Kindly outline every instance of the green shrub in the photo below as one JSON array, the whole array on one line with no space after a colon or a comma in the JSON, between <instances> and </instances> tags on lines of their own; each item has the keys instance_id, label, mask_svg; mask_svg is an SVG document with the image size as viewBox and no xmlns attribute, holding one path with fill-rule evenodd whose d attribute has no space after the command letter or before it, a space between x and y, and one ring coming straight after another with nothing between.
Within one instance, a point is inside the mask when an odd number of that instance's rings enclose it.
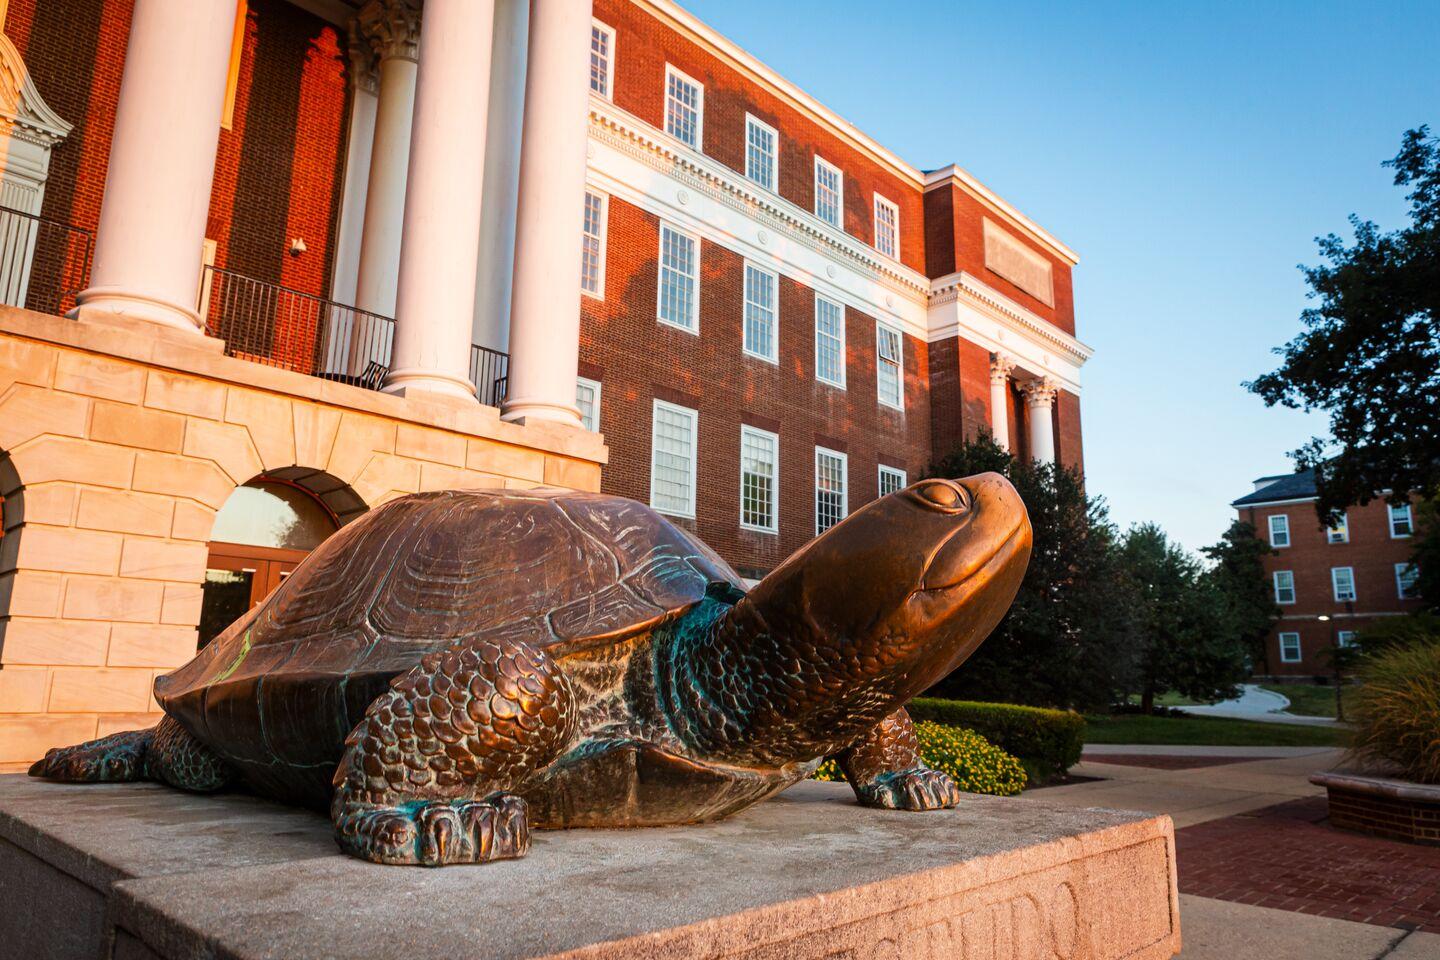
<instances>
[{"instance_id":1,"label":"green shrub","mask_svg":"<svg viewBox=\"0 0 1440 960\"><path fill-rule=\"evenodd\" d=\"M1355 713L1358 724L1354 743L1356 752L1365 757L1397 765L1403 778L1419 783L1440 784L1440 644L1424 643L1411 646L1393 646L1367 657L1361 669L1363 684L1355 698Z\"/></svg>"},{"instance_id":2,"label":"green shrub","mask_svg":"<svg viewBox=\"0 0 1440 960\"><path fill-rule=\"evenodd\" d=\"M1383 618L1363 628L1356 639L1365 654L1375 654L1396 646L1411 646L1421 644L1440 644L1440 613L1418 612L1404 616Z\"/></svg>"},{"instance_id":3,"label":"green shrub","mask_svg":"<svg viewBox=\"0 0 1440 960\"><path fill-rule=\"evenodd\" d=\"M925 720L974 730L992 743L1021 760L1034 784L1062 775L1080 759L1085 737L1085 720L1079 713L1009 704L960 701L932 698L918 698L907 704L907 710L915 721Z\"/></svg>"},{"instance_id":4,"label":"green shrub","mask_svg":"<svg viewBox=\"0 0 1440 960\"><path fill-rule=\"evenodd\" d=\"M938 723L923 721L914 725L925 765L949 774L964 792L1008 796L1020 793L1026 782L1026 772L1019 760L990 743L983 737L971 730L946 726ZM840 782L845 779L836 762L828 759L811 775L815 779Z\"/></svg>"}]
</instances>

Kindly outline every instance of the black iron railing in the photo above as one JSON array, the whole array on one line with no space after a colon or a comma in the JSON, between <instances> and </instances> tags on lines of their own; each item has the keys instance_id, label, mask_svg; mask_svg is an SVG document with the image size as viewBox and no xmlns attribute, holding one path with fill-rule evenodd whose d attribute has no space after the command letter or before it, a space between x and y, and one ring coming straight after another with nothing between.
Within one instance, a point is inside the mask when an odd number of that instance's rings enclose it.
<instances>
[{"instance_id":1,"label":"black iron railing","mask_svg":"<svg viewBox=\"0 0 1440 960\"><path fill-rule=\"evenodd\" d=\"M217 267L206 266L199 300L207 334L224 340L227 355L378 390L390 368L395 323L392 318ZM470 378L482 403L497 407L504 397L509 355L478 345L471 345Z\"/></svg>"},{"instance_id":2,"label":"black iron railing","mask_svg":"<svg viewBox=\"0 0 1440 960\"><path fill-rule=\"evenodd\" d=\"M94 242L93 232L68 223L6 207L0 207L0 303L52 314L62 314L75 306L75 295L88 285Z\"/></svg>"}]
</instances>

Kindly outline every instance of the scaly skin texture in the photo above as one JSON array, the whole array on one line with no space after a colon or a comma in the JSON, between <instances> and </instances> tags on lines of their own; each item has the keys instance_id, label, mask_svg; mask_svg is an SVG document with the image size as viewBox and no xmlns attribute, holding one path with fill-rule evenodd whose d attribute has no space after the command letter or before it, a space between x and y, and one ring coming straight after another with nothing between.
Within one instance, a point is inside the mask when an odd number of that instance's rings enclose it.
<instances>
[{"instance_id":1,"label":"scaly skin texture","mask_svg":"<svg viewBox=\"0 0 1440 960\"><path fill-rule=\"evenodd\" d=\"M434 866L520 857L528 851L529 829L524 801L508 792L551 762L576 735L576 714L570 682L548 655L521 641L492 642L480 640L424 657L419 665L393 682L390 691L376 700L347 739L347 749L336 774L332 813L337 841L345 852L374 862Z\"/></svg>"},{"instance_id":2,"label":"scaly skin texture","mask_svg":"<svg viewBox=\"0 0 1440 960\"><path fill-rule=\"evenodd\" d=\"M29 769L29 775L70 782L129 782L151 780L193 792L211 792L222 788L234 779L233 771L206 746L193 738L178 721L168 715L154 728L113 734L104 738L70 747L52 749Z\"/></svg>"},{"instance_id":3,"label":"scaly skin texture","mask_svg":"<svg viewBox=\"0 0 1440 960\"><path fill-rule=\"evenodd\" d=\"M834 756L860 801L867 806L918 811L931 810L954 806L960 802L960 790L948 774L926 767L920 757L917 737L907 712L901 708L887 717L854 746Z\"/></svg>"}]
</instances>

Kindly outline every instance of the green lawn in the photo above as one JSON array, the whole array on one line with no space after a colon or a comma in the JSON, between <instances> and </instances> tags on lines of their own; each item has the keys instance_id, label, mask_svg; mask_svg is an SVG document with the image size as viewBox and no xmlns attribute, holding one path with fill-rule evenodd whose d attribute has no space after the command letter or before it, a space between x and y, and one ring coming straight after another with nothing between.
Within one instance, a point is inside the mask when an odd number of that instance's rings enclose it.
<instances>
[{"instance_id":1,"label":"green lawn","mask_svg":"<svg viewBox=\"0 0 1440 960\"><path fill-rule=\"evenodd\" d=\"M1334 718L1336 714L1335 707L1335 688L1331 686L1322 686L1306 684L1288 684L1263 687L1265 689L1286 697L1292 702L1287 711L1298 715ZM1348 685L1343 688L1344 702L1348 718L1352 710L1356 688L1352 685Z\"/></svg>"},{"instance_id":2,"label":"green lawn","mask_svg":"<svg viewBox=\"0 0 1440 960\"><path fill-rule=\"evenodd\" d=\"M1212 717L1146 717L1138 715L1087 715L1086 743L1103 744L1143 744L1253 746L1346 746L1347 731L1336 728L1273 723Z\"/></svg>"}]
</instances>

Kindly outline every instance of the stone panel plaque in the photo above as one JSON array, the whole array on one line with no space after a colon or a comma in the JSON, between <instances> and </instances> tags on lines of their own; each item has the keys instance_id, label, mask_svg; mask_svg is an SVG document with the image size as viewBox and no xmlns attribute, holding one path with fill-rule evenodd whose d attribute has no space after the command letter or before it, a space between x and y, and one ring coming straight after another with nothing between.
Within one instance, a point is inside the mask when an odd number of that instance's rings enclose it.
<instances>
[{"instance_id":1,"label":"stone panel plaque","mask_svg":"<svg viewBox=\"0 0 1440 960\"><path fill-rule=\"evenodd\" d=\"M1019 241L997 224L987 218L983 221L984 235L985 264L988 269L1006 279L1048 306L1054 307L1052 265L1048 260Z\"/></svg>"}]
</instances>

